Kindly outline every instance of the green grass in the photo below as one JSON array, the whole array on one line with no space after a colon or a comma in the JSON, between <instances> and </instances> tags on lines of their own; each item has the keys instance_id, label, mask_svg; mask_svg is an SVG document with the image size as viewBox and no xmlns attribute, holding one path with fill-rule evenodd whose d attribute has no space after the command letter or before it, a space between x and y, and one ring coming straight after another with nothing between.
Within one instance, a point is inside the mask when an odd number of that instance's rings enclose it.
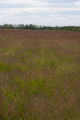
<instances>
[{"instance_id":1,"label":"green grass","mask_svg":"<svg viewBox=\"0 0 80 120\"><path fill-rule=\"evenodd\" d=\"M27 70L27 66L22 64L16 63L15 65L14 63L13 69L21 72L25 72Z\"/></svg>"},{"instance_id":2,"label":"green grass","mask_svg":"<svg viewBox=\"0 0 80 120\"><path fill-rule=\"evenodd\" d=\"M25 72L27 69L26 65L20 64L19 63L8 65L10 64L6 64L1 61L0 64L0 72L7 72L14 71Z\"/></svg>"},{"instance_id":3,"label":"green grass","mask_svg":"<svg viewBox=\"0 0 80 120\"><path fill-rule=\"evenodd\" d=\"M57 35L55 39L54 39L53 35L50 34L49 39L47 35L40 36L41 33L33 34L35 33L27 33L27 35L23 33L17 35L13 31L9 36L6 32L7 35L1 37L0 39L1 43L0 54L0 119L3 120L79 120L80 118L80 101L80 96L79 98L80 90L80 85L79 87L80 79L80 62L79 53L80 49L79 48L79 44L76 37L76 41L71 41L69 37L68 40L58 40ZM4 42L1 42L3 38ZM14 37L13 33L16 35ZM7 44L6 42L7 39Z\"/></svg>"},{"instance_id":4,"label":"green grass","mask_svg":"<svg viewBox=\"0 0 80 120\"><path fill-rule=\"evenodd\" d=\"M0 62L0 72L10 72L12 68L10 65L7 65L1 61Z\"/></svg>"}]
</instances>

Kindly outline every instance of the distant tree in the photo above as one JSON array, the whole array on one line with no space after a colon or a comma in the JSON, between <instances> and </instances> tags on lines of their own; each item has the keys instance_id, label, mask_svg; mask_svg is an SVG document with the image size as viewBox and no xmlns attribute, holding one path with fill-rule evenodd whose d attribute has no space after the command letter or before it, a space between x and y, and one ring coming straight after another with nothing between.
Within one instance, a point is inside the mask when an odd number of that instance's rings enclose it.
<instances>
[{"instance_id":1,"label":"distant tree","mask_svg":"<svg viewBox=\"0 0 80 120\"><path fill-rule=\"evenodd\" d=\"M27 25L21 24L16 25L8 24L2 24L4 25L0 25L0 29L24 29L37 30L54 30L65 31L63 30L68 31L79 31L80 33L80 26L65 26L61 27L57 26L56 27L46 26L39 26L31 24L30 25L26 24Z\"/></svg>"}]
</instances>

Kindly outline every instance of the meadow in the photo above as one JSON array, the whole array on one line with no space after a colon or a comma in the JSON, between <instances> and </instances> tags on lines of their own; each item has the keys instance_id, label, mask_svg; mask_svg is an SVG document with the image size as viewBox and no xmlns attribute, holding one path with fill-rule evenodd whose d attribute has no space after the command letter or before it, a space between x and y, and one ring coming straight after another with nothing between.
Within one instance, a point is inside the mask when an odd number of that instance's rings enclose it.
<instances>
[{"instance_id":1,"label":"meadow","mask_svg":"<svg viewBox=\"0 0 80 120\"><path fill-rule=\"evenodd\" d=\"M80 32L58 31L50 31L44 30L46 31L34 30L35 31L29 30L0 30L0 120L80 120Z\"/></svg>"}]
</instances>

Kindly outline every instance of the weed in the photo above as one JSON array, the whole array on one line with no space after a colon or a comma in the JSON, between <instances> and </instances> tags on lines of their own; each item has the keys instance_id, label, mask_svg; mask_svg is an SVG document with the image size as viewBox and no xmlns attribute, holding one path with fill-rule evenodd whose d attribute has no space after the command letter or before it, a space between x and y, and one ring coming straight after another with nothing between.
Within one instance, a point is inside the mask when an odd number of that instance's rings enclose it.
<instances>
[{"instance_id":1,"label":"weed","mask_svg":"<svg viewBox=\"0 0 80 120\"><path fill-rule=\"evenodd\" d=\"M7 64L4 64L1 60L0 63L0 72L10 72L12 70L12 66L11 66Z\"/></svg>"}]
</instances>

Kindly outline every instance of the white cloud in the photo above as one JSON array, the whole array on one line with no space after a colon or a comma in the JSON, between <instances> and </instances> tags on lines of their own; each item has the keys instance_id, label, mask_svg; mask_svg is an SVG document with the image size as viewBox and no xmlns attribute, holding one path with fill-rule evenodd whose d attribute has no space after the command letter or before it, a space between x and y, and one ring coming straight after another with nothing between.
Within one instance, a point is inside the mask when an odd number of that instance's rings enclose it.
<instances>
[{"instance_id":1,"label":"white cloud","mask_svg":"<svg viewBox=\"0 0 80 120\"><path fill-rule=\"evenodd\" d=\"M72 3L72 5L79 6L80 6L80 1L76 1Z\"/></svg>"},{"instance_id":2,"label":"white cloud","mask_svg":"<svg viewBox=\"0 0 80 120\"><path fill-rule=\"evenodd\" d=\"M32 23L34 24L53 25L79 25L80 23L80 1L70 2L50 2L46 0L45 2L44 2L40 0L0 0L0 7L1 5L0 12L0 24L7 23L12 23L16 24L20 23L27 24L28 22L28 24ZM16 8L15 6L16 4Z\"/></svg>"},{"instance_id":3,"label":"white cloud","mask_svg":"<svg viewBox=\"0 0 80 120\"><path fill-rule=\"evenodd\" d=\"M73 6L77 7L75 6L80 6L80 1L70 2L54 2L54 0L53 1L53 2L46 1L46 2L39 0L0 0L0 4L18 4L16 5L20 4L18 5L22 4L34 6L45 6L43 7L49 6L47 7L52 6L64 6L62 7L67 6L68 7L69 6L73 7Z\"/></svg>"},{"instance_id":4,"label":"white cloud","mask_svg":"<svg viewBox=\"0 0 80 120\"><path fill-rule=\"evenodd\" d=\"M7 4L12 4L10 3L15 4L25 4L33 6L47 6L48 4L48 2L43 2L39 0L1 0L0 3Z\"/></svg>"}]
</instances>

